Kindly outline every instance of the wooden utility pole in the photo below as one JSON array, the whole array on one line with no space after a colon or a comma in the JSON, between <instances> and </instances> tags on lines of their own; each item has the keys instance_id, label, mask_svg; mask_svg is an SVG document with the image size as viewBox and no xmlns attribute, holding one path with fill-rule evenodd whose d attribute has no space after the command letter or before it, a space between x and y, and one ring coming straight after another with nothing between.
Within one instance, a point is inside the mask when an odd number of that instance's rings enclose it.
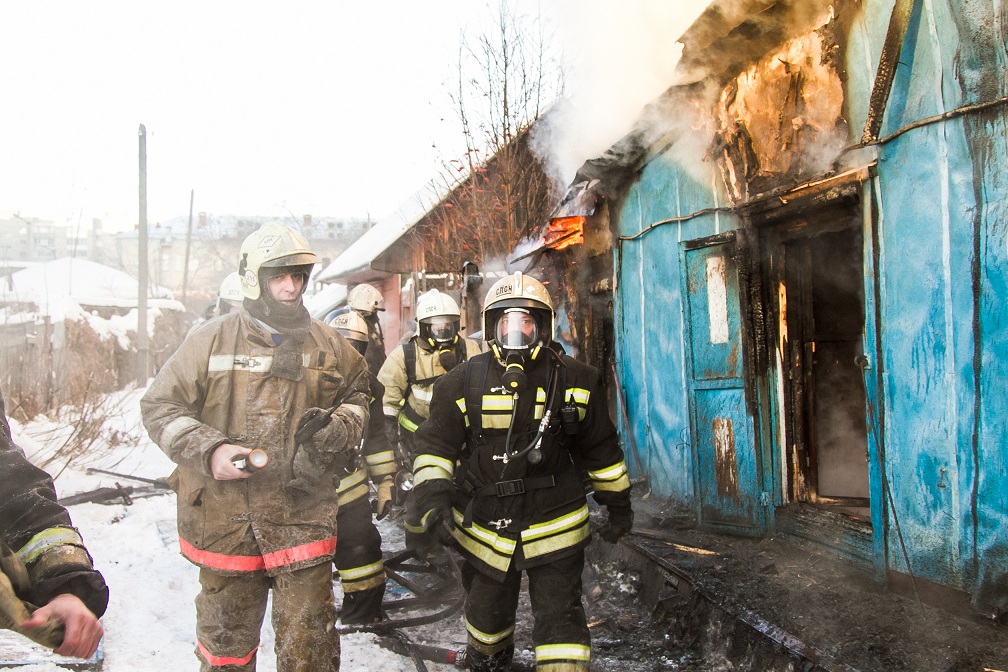
<instances>
[{"instance_id":1,"label":"wooden utility pole","mask_svg":"<svg viewBox=\"0 0 1008 672\"><path fill-rule=\"evenodd\" d=\"M138 285L137 296L138 300L137 345L137 359L136 378L139 386L146 385L149 374L149 343L147 323L148 253L148 227L147 220L146 129L142 123L139 127L139 211L138 234Z\"/></svg>"},{"instance_id":2,"label":"wooden utility pole","mask_svg":"<svg viewBox=\"0 0 1008 672\"><path fill-rule=\"evenodd\" d=\"M186 241L184 265L181 300L184 305L187 297L191 243L193 220L193 213L194 191L191 189L189 214Z\"/></svg>"}]
</instances>

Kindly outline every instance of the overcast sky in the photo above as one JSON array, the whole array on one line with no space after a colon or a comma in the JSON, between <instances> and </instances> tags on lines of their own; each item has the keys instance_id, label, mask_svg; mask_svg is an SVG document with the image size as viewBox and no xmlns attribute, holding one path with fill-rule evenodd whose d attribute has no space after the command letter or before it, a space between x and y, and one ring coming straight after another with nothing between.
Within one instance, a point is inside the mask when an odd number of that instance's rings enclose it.
<instances>
[{"instance_id":1,"label":"overcast sky","mask_svg":"<svg viewBox=\"0 0 1008 672\"><path fill-rule=\"evenodd\" d=\"M454 67L463 30L475 37L486 29L487 0L374 0L354 3L335 0L295 0L285 3L221 0L0 0L4 31L0 53L0 213L88 223L98 217L110 228L136 225L138 209L138 128L143 123L147 134L148 221L188 215L190 189L195 191L195 212L286 217L308 214L381 219L438 173L439 156L454 155L462 141L446 88L458 79ZM668 86L677 54L673 43L706 3L698 0L514 0L521 12L542 11L545 23L569 69L568 89L581 120L570 122L571 136L557 146L571 172L621 136L641 106Z\"/></svg>"}]
</instances>

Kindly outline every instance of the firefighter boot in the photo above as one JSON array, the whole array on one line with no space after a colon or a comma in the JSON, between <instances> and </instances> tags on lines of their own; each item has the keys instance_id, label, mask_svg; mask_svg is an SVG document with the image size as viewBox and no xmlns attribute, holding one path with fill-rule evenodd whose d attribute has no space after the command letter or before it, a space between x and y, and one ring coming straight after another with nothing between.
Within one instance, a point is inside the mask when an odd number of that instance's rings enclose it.
<instances>
[{"instance_id":1,"label":"firefighter boot","mask_svg":"<svg viewBox=\"0 0 1008 672\"><path fill-rule=\"evenodd\" d=\"M505 672L511 668L511 664L514 652L514 645L512 644L492 655L484 654L471 646L467 648L466 658L468 663L469 669L473 672Z\"/></svg>"}]
</instances>

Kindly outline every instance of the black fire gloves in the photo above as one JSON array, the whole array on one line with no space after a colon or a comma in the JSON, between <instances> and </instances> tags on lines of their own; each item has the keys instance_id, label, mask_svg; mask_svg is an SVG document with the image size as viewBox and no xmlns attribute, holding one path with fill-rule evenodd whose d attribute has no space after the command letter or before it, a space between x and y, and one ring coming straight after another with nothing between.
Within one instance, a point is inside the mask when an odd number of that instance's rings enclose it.
<instances>
[{"instance_id":1,"label":"black fire gloves","mask_svg":"<svg viewBox=\"0 0 1008 672\"><path fill-rule=\"evenodd\" d=\"M447 481L428 481L419 486L420 490L417 494L419 507L424 513L422 520L425 531L434 537L440 543L447 546L452 546L455 542L451 532L454 525L451 506L451 496L454 485Z\"/></svg>"},{"instance_id":2,"label":"black fire gloves","mask_svg":"<svg viewBox=\"0 0 1008 672\"><path fill-rule=\"evenodd\" d=\"M632 529L633 523L633 512L629 500L626 501L610 503L606 507L608 511L608 519L606 523L599 531L599 536L604 540L610 543L615 543L623 536Z\"/></svg>"}]
</instances>

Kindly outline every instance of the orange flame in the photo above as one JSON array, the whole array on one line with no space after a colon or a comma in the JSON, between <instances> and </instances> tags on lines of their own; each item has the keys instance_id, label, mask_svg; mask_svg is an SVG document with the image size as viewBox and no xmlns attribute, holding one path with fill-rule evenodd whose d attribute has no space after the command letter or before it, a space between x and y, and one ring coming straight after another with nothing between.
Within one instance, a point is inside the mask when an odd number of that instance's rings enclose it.
<instances>
[{"instance_id":1,"label":"orange flame","mask_svg":"<svg viewBox=\"0 0 1008 672\"><path fill-rule=\"evenodd\" d=\"M544 245L555 250L562 250L572 245L584 243L583 228L586 220L586 216L573 216L553 219L550 224L545 235Z\"/></svg>"}]
</instances>

